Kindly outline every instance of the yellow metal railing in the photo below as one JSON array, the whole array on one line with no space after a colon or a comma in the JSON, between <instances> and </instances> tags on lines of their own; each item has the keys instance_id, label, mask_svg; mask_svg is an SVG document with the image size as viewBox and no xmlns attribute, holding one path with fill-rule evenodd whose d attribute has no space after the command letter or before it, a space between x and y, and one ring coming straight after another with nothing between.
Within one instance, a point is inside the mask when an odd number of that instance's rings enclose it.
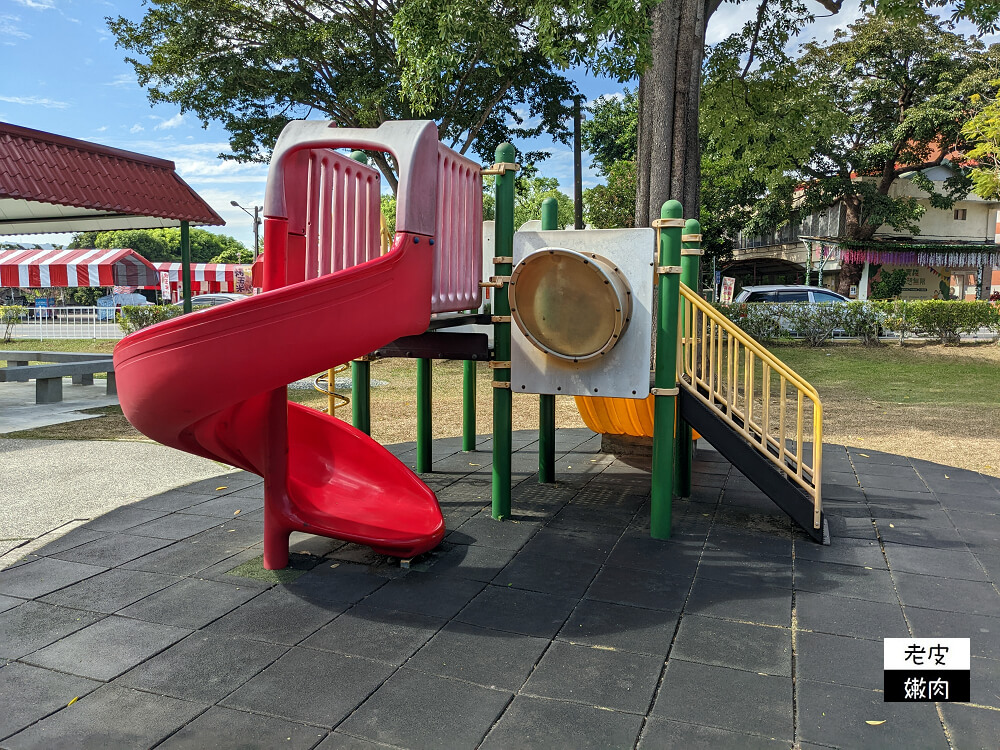
<instances>
[{"instance_id":1,"label":"yellow metal railing","mask_svg":"<svg viewBox=\"0 0 1000 750\"><path fill-rule=\"evenodd\" d=\"M805 491L813 500L815 528L820 528L822 516L822 404L816 389L685 285L681 284L681 307L678 355L679 385L701 400ZM811 437L811 450L805 454L806 436Z\"/></svg>"},{"instance_id":2,"label":"yellow metal railing","mask_svg":"<svg viewBox=\"0 0 1000 750\"><path fill-rule=\"evenodd\" d=\"M335 380L337 375L350 370L350 363L345 363L329 370L325 373L320 374L315 378L313 383L315 390L328 395L328 405L326 410L328 414L334 414L335 410L350 403L350 398L335 391Z\"/></svg>"}]
</instances>

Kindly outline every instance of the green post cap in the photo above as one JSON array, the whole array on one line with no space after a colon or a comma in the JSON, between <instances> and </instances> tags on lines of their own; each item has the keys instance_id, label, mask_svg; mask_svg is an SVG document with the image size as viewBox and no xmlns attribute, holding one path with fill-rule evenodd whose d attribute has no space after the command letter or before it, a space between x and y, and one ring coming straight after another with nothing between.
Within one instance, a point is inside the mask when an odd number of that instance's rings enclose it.
<instances>
[{"instance_id":1,"label":"green post cap","mask_svg":"<svg viewBox=\"0 0 1000 750\"><path fill-rule=\"evenodd\" d=\"M669 200L663 204L661 210L661 218L666 219L677 218L681 218L683 214L683 206L678 200Z\"/></svg>"},{"instance_id":2,"label":"green post cap","mask_svg":"<svg viewBox=\"0 0 1000 750\"><path fill-rule=\"evenodd\" d=\"M550 197L543 200L541 204L541 224L543 230L553 230L558 228L558 202L554 197Z\"/></svg>"},{"instance_id":3,"label":"green post cap","mask_svg":"<svg viewBox=\"0 0 1000 750\"><path fill-rule=\"evenodd\" d=\"M351 151L350 157L351 159L364 164L369 164L369 159L367 155L362 151L358 150Z\"/></svg>"},{"instance_id":4,"label":"green post cap","mask_svg":"<svg viewBox=\"0 0 1000 750\"><path fill-rule=\"evenodd\" d=\"M503 143L496 148L495 155L495 159L497 163L514 163L516 158L516 149L511 143Z\"/></svg>"},{"instance_id":5,"label":"green post cap","mask_svg":"<svg viewBox=\"0 0 1000 750\"><path fill-rule=\"evenodd\" d=\"M701 234L702 230L700 222L696 219L691 218L686 220L684 230L684 234Z\"/></svg>"}]
</instances>

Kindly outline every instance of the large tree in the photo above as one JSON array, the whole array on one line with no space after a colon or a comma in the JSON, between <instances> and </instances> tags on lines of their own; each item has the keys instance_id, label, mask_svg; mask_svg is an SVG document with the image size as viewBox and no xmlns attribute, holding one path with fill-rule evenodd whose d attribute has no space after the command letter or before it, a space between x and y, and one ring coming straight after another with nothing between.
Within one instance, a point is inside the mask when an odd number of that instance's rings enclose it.
<instances>
[{"instance_id":1,"label":"large tree","mask_svg":"<svg viewBox=\"0 0 1000 750\"><path fill-rule=\"evenodd\" d=\"M291 119L321 116L343 127L375 127L386 120L428 118L438 121L441 138L463 153L470 151L489 161L498 142L546 133L565 139L568 102L576 89L542 53L534 36L517 32L527 20L516 4L464 2L442 12L410 13L411 22L421 31L396 41L392 25L398 13L412 3L393 0L148 0L144 17L137 21L122 17L107 19L120 47L128 51L140 84L148 89L151 102L169 102L197 115L203 122L218 121L229 131L233 157L242 160L266 160L280 130ZM395 191L396 179L392 161L381 154L371 154ZM405 76L419 78L423 86L409 98L401 94ZM448 30L451 43L446 49L436 45L440 30Z\"/></svg>"},{"instance_id":2,"label":"large tree","mask_svg":"<svg viewBox=\"0 0 1000 750\"><path fill-rule=\"evenodd\" d=\"M152 262L175 262L181 260L180 228L161 228L157 229L109 231L101 232L82 232L74 235L68 248L125 248L132 249ZM191 260L195 263L224 262L237 262L238 257L245 263L252 259L252 252L232 236L218 234L199 228L192 228L190 232Z\"/></svg>"}]
</instances>

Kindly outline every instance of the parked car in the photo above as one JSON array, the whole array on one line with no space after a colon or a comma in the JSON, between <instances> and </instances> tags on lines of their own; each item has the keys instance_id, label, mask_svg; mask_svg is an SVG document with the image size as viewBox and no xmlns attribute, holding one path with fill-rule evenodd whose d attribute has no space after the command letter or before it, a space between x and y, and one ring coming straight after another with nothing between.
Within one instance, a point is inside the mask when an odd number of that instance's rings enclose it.
<instances>
[{"instance_id":1,"label":"parked car","mask_svg":"<svg viewBox=\"0 0 1000 750\"><path fill-rule=\"evenodd\" d=\"M744 286L738 295L734 298L734 303L755 302L810 302L821 303L850 301L847 297L827 289L820 287L801 285L758 285L756 286Z\"/></svg>"},{"instance_id":2,"label":"parked car","mask_svg":"<svg viewBox=\"0 0 1000 750\"><path fill-rule=\"evenodd\" d=\"M116 320L117 316L120 312L122 306L143 305L147 305L152 304L145 296L139 293L133 293L129 294L124 294L106 295L99 298L94 302L97 309L97 320Z\"/></svg>"},{"instance_id":3,"label":"parked car","mask_svg":"<svg viewBox=\"0 0 1000 750\"><path fill-rule=\"evenodd\" d=\"M216 306L247 298L248 295L233 293L215 293L198 295L192 297L192 307L201 307ZM176 307L182 307L184 303L182 300L172 304Z\"/></svg>"}]
</instances>

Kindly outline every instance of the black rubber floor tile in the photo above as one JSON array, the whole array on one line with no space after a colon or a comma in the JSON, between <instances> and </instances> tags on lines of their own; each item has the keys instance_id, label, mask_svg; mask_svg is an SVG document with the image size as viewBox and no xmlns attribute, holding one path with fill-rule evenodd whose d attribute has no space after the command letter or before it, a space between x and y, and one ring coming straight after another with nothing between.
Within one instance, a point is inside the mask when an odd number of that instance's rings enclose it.
<instances>
[{"instance_id":1,"label":"black rubber floor tile","mask_svg":"<svg viewBox=\"0 0 1000 750\"><path fill-rule=\"evenodd\" d=\"M309 750L325 735L327 731L274 718L215 706L157 746L157 750L202 750L207 747L216 750L271 750L278 748L293 750Z\"/></svg>"},{"instance_id":2,"label":"black rubber floor tile","mask_svg":"<svg viewBox=\"0 0 1000 750\"><path fill-rule=\"evenodd\" d=\"M489 585L468 606L459 613L457 620L482 627L545 638L553 638L577 603L576 599L511 588Z\"/></svg>"},{"instance_id":3,"label":"black rubber floor tile","mask_svg":"<svg viewBox=\"0 0 1000 750\"><path fill-rule=\"evenodd\" d=\"M576 530L618 534L624 531L630 523L634 514L632 511L613 508L604 508L599 506L571 503L566 506L547 523L546 527L555 530ZM584 487L583 492L589 491Z\"/></svg>"},{"instance_id":4,"label":"black rubber floor tile","mask_svg":"<svg viewBox=\"0 0 1000 750\"><path fill-rule=\"evenodd\" d=\"M108 535L110 532L90 530L81 526L71 530L62 536L50 542L35 552L39 555L48 556L59 554L59 553L98 539Z\"/></svg>"},{"instance_id":5,"label":"black rubber floor tile","mask_svg":"<svg viewBox=\"0 0 1000 750\"><path fill-rule=\"evenodd\" d=\"M582 596L599 570L600 565L584 558L573 561L521 552L492 580L495 585L507 586L563 596L578 598Z\"/></svg>"},{"instance_id":6,"label":"black rubber floor tile","mask_svg":"<svg viewBox=\"0 0 1000 750\"><path fill-rule=\"evenodd\" d=\"M190 538L192 542L207 542L231 549L244 549L262 542L263 534L263 527L261 521L252 518L240 516L234 519L222 522L218 525L201 532Z\"/></svg>"},{"instance_id":7,"label":"black rubber floor tile","mask_svg":"<svg viewBox=\"0 0 1000 750\"><path fill-rule=\"evenodd\" d=\"M262 481L260 477L244 472L240 472L211 478L195 482L177 489L189 493L210 495L215 497L225 495L254 486L260 485Z\"/></svg>"},{"instance_id":8,"label":"black rubber floor tile","mask_svg":"<svg viewBox=\"0 0 1000 750\"><path fill-rule=\"evenodd\" d=\"M870 518L863 517L859 518L847 517L834 514L826 514L831 535L834 539L843 538L854 540L864 540L878 543L878 536L875 525Z\"/></svg>"},{"instance_id":9,"label":"black rubber floor tile","mask_svg":"<svg viewBox=\"0 0 1000 750\"><path fill-rule=\"evenodd\" d=\"M985 552L986 554L993 553L1000 549L1000 530L990 529L963 529L958 531L962 540L969 549L975 553Z\"/></svg>"},{"instance_id":10,"label":"black rubber floor tile","mask_svg":"<svg viewBox=\"0 0 1000 750\"><path fill-rule=\"evenodd\" d=\"M191 632L186 629L112 616L99 621L25 657L25 661L34 665L104 681L110 680L180 640Z\"/></svg>"},{"instance_id":11,"label":"black rubber floor tile","mask_svg":"<svg viewBox=\"0 0 1000 750\"><path fill-rule=\"evenodd\" d=\"M593 600L582 600L558 634L560 640L583 645L655 655L665 658L669 650L677 625L679 613L621 605Z\"/></svg>"},{"instance_id":12,"label":"black rubber floor tile","mask_svg":"<svg viewBox=\"0 0 1000 750\"><path fill-rule=\"evenodd\" d=\"M23 604L25 600L21 598L13 597L4 595L0 595L0 612L3 612L7 610Z\"/></svg>"},{"instance_id":13,"label":"black rubber floor tile","mask_svg":"<svg viewBox=\"0 0 1000 750\"><path fill-rule=\"evenodd\" d=\"M535 521L517 520L508 520L498 521L485 514L480 514L475 516L458 528L456 533L449 535L448 541L459 543L476 544L514 550L520 549L531 536L541 528L541 524Z\"/></svg>"},{"instance_id":14,"label":"black rubber floor tile","mask_svg":"<svg viewBox=\"0 0 1000 750\"><path fill-rule=\"evenodd\" d=\"M446 626L406 663L407 668L473 683L486 687L515 692L521 687L548 644L548 640L480 627L454 621Z\"/></svg>"},{"instance_id":15,"label":"black rubber floor tile","mask_svg":"<svg viewBox=\"0 0 1000 750\"><path fill-rule=\"evenodd\" d=\"M971 655L1000 661L1000 618L976 615L965 613L926 609L912 606L904 606L904 612L915 637L951 637L970 638Z\"/></svg>"},{"instance_id":16,"label":"black rubber floor tile","mask_svg":"<svg viewBox=\"0 0 1000 750\"><path fill-rule=\"evenodd\" d=\"M548 649L522 689L524 694L582 703L631 713L644 714L649 706L664 663L663 657L575 645L557 641Z\"/></svg>"},{"instance_id":17,"label":"black rubber floor tile","mask_svg":"<svg viewBox=\"0 0 1000 750\"><path fill-rule=\"evenodd\" d=\"M121 610L119 614L137 619L192 629L198 629L242 605L259 593L257 589L236 586L214 581L188 578Z\"/></svg>"},{"instance_id":18,"label":"black rubber floor tile","mask_svg":"<svg viewBox=\"0 0 1000 750\"><path fill-rule=\"evenodd\" d=\"M568 529L558 530L546 527L542 529L530 539L522 549L522 553L542 554L570 561L585 559L593 562L602 563L607 559L620 536L617 532L603 531L599 529L579 530Z\"/></svg>"},{"instance_id":19,"label":"black rubber floor tile","mask_svg":"<svg viewBox=\"0 0 1000 750\"><path fill-rule=\"evenodd\" d=\"M117 679L115 684L202 703L215 703L257 674L287 651L287 646L216 636L203 632L196 632L149 660L140 664Z\"/></svg>"},{"instance_id":20,"label":"black rubber floor tile","mask_svg":"<svg viewBox=\"0 0 1000 750\"><path fill-rule=\"evenodd\" d=\"M188 538L216 526L222 525L220 519L202 515L196 515L186 512L179 512L166 515L144 524L129 529L130 534L170 540L179 540Z\"/></svg>"},{"instance_id":21,"label":"black rubber floor tile","mask_svg":"<svg viewBox=\"0 0 1000 750\"><path fill-rule=\"evenodd\" d=\"M586 595L587 598L625 605L672 611L679 611L683 605L691 585L691 577L668 575L651 571L605 566L595 579Z\"/></svg>"},{"instance_id":22,"label":"black rubber floor tile","mask_svg":"<svg viewBox=\"0 0 1000 750\"><path fill-rule=\"evenodd\" d=\"M511 699L511 693L484 688L403 668L395 674L370 698L339 727L344 733L369 739L375 742L407 747L414 750L474 747L480 742ZM462 717L461 722L455 722L454 717Z\"/></svg>"},{"instance_id":23,"label":"black rubber floor tile","mask_svg":"<svg viewBox=\"0 0 1000 750\"><path fill-rule=\"evenodd\" d=\"M652 718L647 721L637 750L723 750L727 748L734 750L788 750L789 742L733 732L716 728L669 720Z\"/></svg>"},{"instance_id":24,"label":"black rubber floor tile","mask_svg":"<svg viewBox=\"0 0 1000 750\"><path fill-rule=\"evenodd\" d=\"M670 656L674 658L719 666L725 666L760 673L790 677L792 673L791 665L792 649L791 631L787 629L752 625L690 614L685 614L680 621L680 626Z\"/></svg>"},{"instance_id":25,"label":"black rubber floor tile","mask_svg":"<svg viewBox=\"0 0 1000 750\"><path fill-rule=\"evenodd\" d=\"M26 599L40 597L103 572L106 568L101 566L83 563L64 561L52 558L41 558L22 565L0 571L0 593Z\"/></svg>"},{"instance_id":26,"label":"black rubber floor tile","mask_svg":"<svg viewBox=\"0 0 1000 750\"><path fill-rule=\"evenodd\" d=\"M89 625L101 619L102 615L29 601L0 613L0 659L17 659L25 656Z\"/></svg>"},{"instance_id":27,"label":"black rubber floor tile","mask_svg":"<svg viewBox=\"0 0 1000 750\"><path fill-rule=\"evenodd\" d=\"M979 563L986 572L987 579L992 581L997 584L1000 584L1000 554L991 554L983 551L975 551L975 555ZM1000 553L1000 548L996 551Z\"/></svg>"},{"instance_id":28,"label":"black rubber floor tile","mask_svg":"<svg viewBox=\"0 0 1000 750\"><path fill-rule=\"evenodd\" d=\"M704 551L698 569L698 578L732 582L741 582L751 585L760 585L792 589L793 585L793 571L790 559L722 550L710 548Z\"/></svg>"},{"instance_id":29,"label":"black rubber floor tile","mask_svg":"<svg viewBox=\"0 0 1000 750\"><path fill-rule=\"evenodd\" d=\"M790 533L786 530L776 533L753 533L744 528L718 525L718 519L708 538L708 547L726 552L741 553L751 555L762 555L784 559L791 559L793 542ZM781 523L785 525L784 518Z\"/></svg>"},{"instance_id":30,"label":"black rubber floor tile","mask_svg":"<svg viewBox=\"0 0 1000 750\"><path fill-rule=\"evenodd\" d=\"M799 680L797 686L798 734L802 741L843 748L918 748L929 750L949 747L934 705L930 703L887 703L883 701L883 693L847 686ZM870 725L867 721L882 721L884 724Z\"/></svg>"},{"instance_id":31,"label":"black rubber floor tile","mask_svg":"<svg viewBox=\"0 0 1000 750\"><path fill-rule=\"evenodd\" d=\"M344 613L299 644L304 647L332 651L347 655L354 655L398 665L403 663L431 638L446 623L445 619L410 613L384 610L361 603Z\"/></svg>"},{"instance_id":32,"label":"black rubber floor tile","mask_svg":"<svg viewBox=\"0 0 1000 750\"><path fill-rule=\"evenodd\" d=\"M182 576L189 576L200 572L242 551L243 547L231 548L224 545L208 543L204 541L196 542L183 540L125 563L122 568Z\"/></svg>"},{"instance_id":33,"label":"black rubber floor tile","mask_svg":"<svg viewBox=\"0 0 1000 750\"><path fill-rule=\"evenodd\" d=\"M170 490L144 499L134 504L136 507L153 510L159 510L165 512L173 512L185 509L218 497L218 493L206 494L197 494L179 490Z\"/></svg>"},{"instance_id":34,"label":"black rubber floor tile","mask_svg":"<svg viewBox=\"0 0 1000 750\"><path fill-rule=\"evenodd\" d=\"M986 572L972 553L959 549L938 549L905 545L885 544L885 551L890 567L894 571L975 581L989 580Z\"/></svg>"},{"instance_id":35,"label":"black rubber floor tile","mask_svg":"<svg viewBox=\"0 0 1000 750\"><path fill-rule=\"evenodd\" d=\"M107 567L114 567L171 544L169 540L127 534L113 533L94 541L79 546L53 556L58 559Z\"/></svg>"},{"instance_id":36,"label":"black rubber floor tile","mask_svg":"<svg viewBox=\"0 0 1000 750\"><path fill-rule=\"evenodd\" d=\"M300 721L330 728L338 724L381 685L396 668L390 665L357 657L349 657L327 652L322 654L310 649L294 648L234 692L222 702L223 706L276 715L294 721Z\"/></svg>"},{"instance_id":37,"label":"black rubber floor tile","mask_svg":"<svg viewBox=\"0 0 1000 750\"><path fill-rule=\"evenodd\" d=\"M412 571L404 577L390 581L372 594L365 601L370 605L385 609L405 611L448 619L452 617L477 595L483 588L485 584L481 582L447 576L440 576Z\"/></svg>"},{"instance_id":38,"label":"black rubber floor tile","mask_svg":"<svg viewBox=\"0 0 1000 750\"><path fill-rule=\"evenodd\" d=\"M482 744L483 750L508 750L512 748L550 748L554 750L600 750L633 747L640 732L642 717L631 714L606 710L597 707L518 695Z\"/></svg>"},{"instance_id":39,"label":"black rubber floor tile","mask_svg":"<svg viewBox=\"0 0 1000 750\"><path fill-rule=\"evenodd\" d=\"M388 579L370 573L367 569L336 562L324 561L292 582L283 586L285 590L300 596L350 605L359 601L385 584Z\"/></svg>"},{"instance_id":40,"label":"black rubber floor tile","mask_svg":"<svg viewBox=\"0 0 1000 750\"><path fill-rule=\"evenodd\" d=\"M625 534L619 539L607 561L608 565L654 571L674 575L694 575L702 550L693 545L683 545L664 540L653 539L648 535Z\"/></svg>"},{"instance_id":41,"label":"black rubber floor tile","mask_svg":"<svg viewBox=\"0 0 1000 750\"><path fill-rule=\"evenodd\" d=\"M287 645L294 645L322 627L347 608L343 605L334 605L328 602L302 598L278 588L263 593L252 600L209 625L205 631L220 635L232 636Z\"/></svg>"},{"instance_id":42,"label":"black rubber floor tile","mask_svg":"<svg viewBox=\"0 0 1000 750\"><path fill-rule=\"evenodd\" d=\"M178 577L139 571L120 569L112 569L43 597L41 601L52 604L107 614L111 614L179 581Z\"/></svg>"},{"instance_id":43,"label":"black rubber floor tile","mask_svg":"<svg viewBox=\"0 0 1000 750\"><path fill-rule=\"evenodd\" d=\"M986 514L996 513L1000 507L1000 495L992 492L987 492L983 494L952 494L937 492L936 494L941 506L947 510L960 510L971 513Z\"/></svg>"},{"instance_id":44,"label":"black rubber floor tile","mask_svg":"<svg viewBox=\"0 0 1000 750\"><path fill-rule=\"evenodd\" d=\"M904 605L955 612L1000 617L1000 595L990 583L978 581L969 581L895 572L893 574L900 600Z\"/></svg>"},{"instance_id":45,"label":"black rubber floor tile","mask_svg":"<svg viewBox=\"0 0 1000 750\"><path fill-rule=\"evenodd\" d=\"M212 499L185 509L184 513L228 519L255 511L263 507L264 503L262 490L254 489L245 492L253 492L254 496L246 496L242 491L229 495Z\"/></svg>"},{"instance_id":46,"label":"black rubber floor tile","mask_svg":"<svg viewBox=\"0 0 1000 750\"><path fill-rule=\"evenodd\" d=\"M863 567L805 560L796 560L794 567L794 585L796 590L827 594L834 596L890 603L896 602L896 596L891 575L887 570L875 569L869 570Z\"/></svg>"},{"instance_id":47,"label":"black rubber floor tile","mask_svg":"<svg viewBox=\"0 0 1000 750\"><path fill-rule=\"evenodd\" d=\"M436 576L452 576L486 583L492 580L510 561L517 552L513 550L476 545L454 544L443 550L440 556L426 567L426 571L431 572Z\"/></svg>"},{"instance_id":48,"label":"black rubber floor tile","mask_svg":"<svg viewBox=\"0 0 1000 750\"><path fill-rule=\"evenodd\" d=\"M944 722L949 731L954 747L966 750L994 750L998 745L997 739L1000 735L1000 712L963 704L943 703L940 708L944 716Z\"/></svg>"},{"instance_id":49,"label":"black rubber floor tile","mask_svg":"<svg viewBox=\"0 0 1000 750\"><path fill-rule=\"evenodd\" d=\"M976 513L953 509L947 511L947 515L954 524L960 530L978 530L991 531L1000 533L1000 515L986 514Z\"/></svg>"},{"instance_id":50,"label":"black rubber floor tile","mask_svg":"<svg viewBox=\"0 0 1000 750\"><path fill-rule=\"evenodd\" d=\"M671 659L651 713L653 717L700 724L736 732L763 736L769 738L791 741L793 733L792 705L792 682L790 678L764 675L733 669Z\"/></svg>"},{"instance_id":51,"label":"black rubber floor tile","mask_svg":"<svg viewBox=\"0 0 1000 750\"><path fill-rule=\"evenodd\" d=\"M684 610L689 613L760 624L790 627L792 593L791 589L769 586L764 586L751 582L713 580L698 576Z\"/></svg>"},{"instance_id":52,"label":"black rubber floor tile","mask_svg":"<svg viewBox=\"0 0 1000 750\"><path fill-rule=\"evenodd\" d=\"M876 519L876 523L881 540L886 544L897 544L947 549L965 549L965 541L954 527L924 525L920 520L905 520L897 519Z\"/></svg>"},{"instance_id":53,"label":"black rubber floor tile","mask_svg":"<svg viewBox=\"0 0 1000 750\"><path fill-rule=\"evenodd\" d=\"M68 748L83 750L106 750L110 748L128 748L151 747L187 723L204 710L205 706L110 685L105 685L66 708L31 726L4 742L4 747L13 750Z\"/></svg>"},{"instance_id":54,"label":"black rubber floor tile","mask_svg":"<svg viewBox=\"0 0 1000 750\"><path fill-rule=\"evenodd\" d=\"M166 515L166 511L151 509L134 505L126 505L113 510L84 524L82 528L91 531L106 532L119 532L149 522Z\"/></svg>"},{"instance_id":55,"label":"black rubber floor tile","mask_svg":"<svg viewBox=\"0 0 1000 750\"><path fill-rule=\"evenodd\" d=\"M3 708L0 712L0 740L21 730L40 719L65 707L76 698L82 697L100 686L100 682L70 675L62 674L20 663L10 663L0 669L0 693L3 697Z\"/></svg>"},{"instance_id":56,"label":"black rubber floor tile","mask_svg":"<svg viewBox=\"0 0 1000 750\"><path fill-rule=\"evenodd\" d=\"M798 626L803 629L833 634L880 640L887 637L907 637L909 633L899 605L894 603L885 603L846 598L808 592L799 592L796 596L796 611Z\"/></svg>"},{"instance_id":57,"label":"black rubber floor tile","mask_svg":"<svg viewBox=\"0 0 1000 750\"><path fill-rule=\"evenodd\" d=\"M840 684L874 690L883 688L883 644L881 640L872 640L820 633L799 631L797 635L796 652L796 677L802 679Z\"/></svg>"}]
</instances>

